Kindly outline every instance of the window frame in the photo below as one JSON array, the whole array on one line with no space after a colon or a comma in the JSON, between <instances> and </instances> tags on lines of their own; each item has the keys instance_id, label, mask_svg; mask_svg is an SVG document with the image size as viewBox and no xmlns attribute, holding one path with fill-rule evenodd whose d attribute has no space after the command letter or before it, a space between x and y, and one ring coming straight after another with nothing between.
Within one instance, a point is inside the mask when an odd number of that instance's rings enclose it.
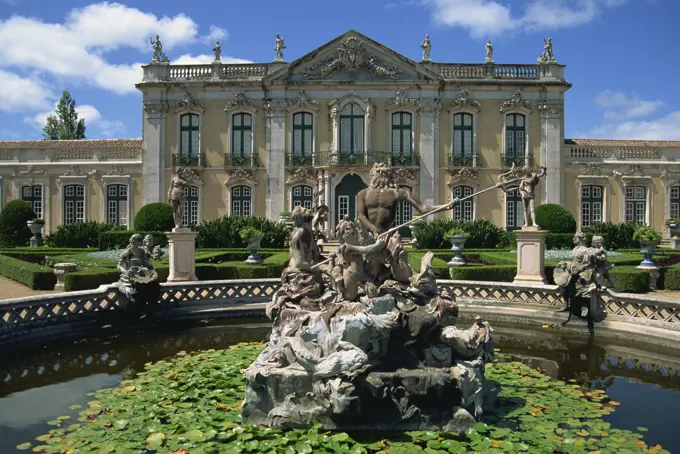
<instances>
[{"instance_id":1,"label":"window frame","mask_svg":"<svg viewBox=\"0 0 680 454\"><path fill-rule=\"evenodd\" d=\"M230 149L231 151L231 156L245 158L249 158L253 156L254 147L253 138L254 138L253 131L253 121L254 115L247 112L238 111L231 114L231 119L232 129ZM236 134L240 135L241 141L241 153L239 154L235 153L236 150L235 143ZM250 142L250 151L246 154L244 144L244 139L246 136L246 131L248 132L247 136L249 136ZM236 125L234 121L237 115L241 117L241 125ZM246 117L250 118L250 125L246 126L243 125L243 121Z\"/></svg>"},{"instance_id":2,"label":"window frame","mask_svg":"<svg viewBox=\"0 0 680 454\"><path fill-rule=\"evenodd\" d=\"M229 187L229 192L230 196L229 201L229 216L253 216L254 210L254 206L253 202L254 196L254 190L251 186L243 184L236 184ZM248 213L244 214L246 210L244 208L240 203L248 201L249 203ZM241 192L244 188L249 190L249 196L242 195ZM238 210L235 209L235 203L239 202Z\"/></svg>"},{"instance_id":3,"label":"window frame","mask_svg":"<svg viewBox=\"0 0 680 454\"><path fill-rule=\"evenodd\" d=\"M339 112L339 146L338 153L342 155L359 155L367 153L366 140L366 123L365 112L357 103L353 102L345 105ZM343 132L343 119L350 119L350 138L351 136L350 149L348 152L343 151L343 144L342 140ZM355 124L354 120L357 120L360 119L362 124L362 150L354 150ZM342 111L349 106L350 108L350 115L342 114ZM355 113L355 106L362 114Z\"/></svg>"},{"instance_id":4,"label":"window frame","mask_svg":"<svg viewBox=\"0 0 680 454\"><path fill-rule=\"evenodd\" d=\"M631 183L629 184L625 184L623 190L623 212L622 214L623 222L634 222L640 225L646 226L650 224L649 214L650 210L650 187L647 185L636 183ZM640 216L638 216L641 203L643 208L642 215L643 223L639 222ZM632 221L629 221L628 213L629 209L629 203L631 209ZM644 197L639 197L639 191L640 189L644 191ZM634 196L629 199L629 188Z\"/></svg>"},{"instance_id":5,"label":"window frame","mask_svg":"<svg viewBox=\"0 0 680 454\"><path fill-rule=\"evenodd\" d=\"M475 220L476 216L474 198L470 198L454 206L451 215L452 220L458 220L471 221ZM452 197L457 197L462 198L471 195L475 192L475 188L471 186L463 184L461 184L451 187ZM465 214L466 211L465 207L469 207L469 219ZM458 208L460 216L456 218L456 212Z\"/></svg>"},{"instance_id":6,"label":"window frame","mask_svg":"<svg viewBox=\"0 0 680 454\"><path fill-rule=\"evenodd\" d=\"M201 115L197 113L188 111L190 112L183 113L179 115L180 124L179 129L179 140L178 155L184 157L197 157L200 155L201 143ZM183 135L186 131L188 134L188 144L189 150L183 150ZM194 135L198 136L196 143L196 150L193 149L193 141L192 139ZM189 117L189 126L183 126L183 118ZM195 117L198 123L195 127L193 124L193 118Z\"/></svg>"},{"instance_id":7,"label":"window frame","mask_svg":"<svg viewBox=\"0 0 680 454\"><path fill-rule=\"evenodd\" d=\"M82 183L72 183L64 184L62 188L62 194L61 207L63 215L62 220L62 225L69 225L87 221L85 210L86 200L86 191L84 182ZM73 218L72 222L69 222L69 203L73 203ZM79 217L78 210L78 203L82 202L82 215ZM78 189L82 187L82 195L78 195ZM73 194L69 196L69 189L73 189Z\"/></svg>"},{"instance_id":8,"label":"window frame","mask_svg":"<svg viewBox=\"0 0 680 454\"><path fill-rule=\"evenodd\" d=\"M404 157L405 156L409 157L414 155L414 123L415 119L413 113L402 109L390 112L390 147L389 152L390 156ZM399 130L399 150L397 154L394 149L394 132ZM404 146L404 135L406 131L409 138L409 148L405 153ZM409 125L405 126L403 121L406 115L409 119ZM395 116L399 116L400 120L400 124L395 126Z\"/></svg>"},{"instance_id":9,"label":"window frame","mask_svg":"<svg viewBox=\"0 0 680 454\"><path fill-rule=\"evenodd\" d=\"M506 108L502 110L502 129L503 133L502 140L501 156L507 156L507 115L524 115L524 164L530 164L532 145L530 140L531 134L532 111L530 108L519 106L515 106L510 108ZM505 167L505 163L501 159L501 167ZM518 156L516 152L514 156Z\"/></svg>"},{"instance_id":10,"label":"window frame","mask_svg":"<svg viewBox=\"0 0 680 454\"><path fill-rule=\"evenodd\" d=\"M508 191L504 193L504 199L503 203L504 207L504 222L506 231L513 231L520 230L524 223L524 210L523 201L519 192L519 187L513 187L508 189ZM512 209L514 222L514 226L510 226L508 221L510 213L509 207L511 202L514 204ZM522 211L522 217L518 226L518 212ZM511 197L511 192L514 196Z\"/></svg>"},{"instance_id":11,"label":"window frame","mask_svg":"<svg viewBox=\"0 0 680 454\"><path fill-rule=\"evenodd\" d=\"M581 185L579 199L580 221L581 230L590 226L595 222L604 222L605 190L604 186L596 184L586 184ZM594 219L595 206L598 202L600 205L600 219L598 220ZM589 225L586 225L585 206L587 206L589 211L587 223ZM599 197L593 195L596 189L599 190Z\"/></svg>"},{"instance_id":12,"label":"window frame","mask_svg":"<svg viewBox=\"0 0 680 454\"><path fill-rule=\"evenodd\" d=\"M20 185L20 200L26 201L31 207L35 211L34 203L37 201L33 195L35 188L40 188L40 213L36 213L37 218L42 219L45 213L45 189L43 184L37 183L31 184L27 183ZM31 196L30 200L25 199L23 195L23 188L31 188Z\"/></svg>"},{"instance_id":13,"label":"window frame","mask_svg":"<svg viewBox=\"0 0 680 454\"><path fill-rule=\"evenodd\" d=\"M123 226L127 229L130 229L129 205L130 195L130 187L128 184L120 183L113 183L105 185L105 192L106 216L102 219L105 219L107 223L111 223L119 226ZM111 218L111 202L116 202L116 219L112 223ZM111 196L111 189L116 188L118 193L122 187L126 187L125 195L116 194L115 196ZM125 213L125 224L121 223L121 213ZM125 202L125 209L122 211L120 206L121 202Z\"/></svg>"}]
</instances>

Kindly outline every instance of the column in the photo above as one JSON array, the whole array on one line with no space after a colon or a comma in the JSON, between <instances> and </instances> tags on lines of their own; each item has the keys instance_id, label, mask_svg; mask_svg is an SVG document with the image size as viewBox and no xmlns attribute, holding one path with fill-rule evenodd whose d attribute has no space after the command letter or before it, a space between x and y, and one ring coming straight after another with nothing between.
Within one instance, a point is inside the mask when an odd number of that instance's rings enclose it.
<instances>
[{"instance_id":1,"label":"column","mask_svg":"<svg viewBox=\"0 0 680 454\"><path fill-rule=\"evenodd\" d=\"M547 175L544 180L543 189L542 203L546 203L563 204L563 162L562 151L564 140L561 111L562 109L561 105L544 104L540 104L539 108L541 120L541 164L547 168Z\"/></svg>"},{"instance_id":2,"label":"column","mask_svg":"<svg viewBox=\"0 0 680 454\"><path fill-rule=\"evenodd\" d=\"M167 104L163 103L144 103L145 117L143 127L143 159L142 170L143 174L142 197L142 206L151 203L166 201L165 186L165 163L166 159L165 140L166 115L168 108Z\"/></svg>"},{"instance_id":3,"label":"column","mask_svg":"<svg viewBox=\"0 0 680 454\"><path fill-rule=\"evenodd\" d=\"M422 203L429 205L435 205L438 200L438 119L441 106L438 102L421 106L420 117L420 140L419 144L420 156L420 192L419 197Z\"/></svg>"},{"instance_id":4,"label":"column","mask_svg":"<svg viewBox=\"0 0 680 454\"><path fill-rule=\"evenodd\" d=\"M285 196L284 192L285 186L285 111L283 103L279 101L271 101L265 105L267 134L266 135L267 163L266 167L267 171L266 200L266 218L273 220L277 219L279 215L285 208Z\"/></svg>"}]
</instances>

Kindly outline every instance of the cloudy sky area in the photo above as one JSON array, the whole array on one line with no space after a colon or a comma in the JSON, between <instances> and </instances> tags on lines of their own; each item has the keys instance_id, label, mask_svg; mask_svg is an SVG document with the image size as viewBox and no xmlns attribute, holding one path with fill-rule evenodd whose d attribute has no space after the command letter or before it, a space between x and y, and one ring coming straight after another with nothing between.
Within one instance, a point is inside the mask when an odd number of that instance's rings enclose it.
<instances>
[{"instance_id":1,"label":"cloudy sky area","mask_svg":"<svg viewBox=\"0 0 680 454\"><path fill-rule=\"evenodd\" d=\"M272 61L275 33L280 33L286 39L286 61L293 60L352 28L417 61L421 58L420 43L425 33L430 32L434 61L480 63L484 61L484 42L493 39L496 63L534 63L542 50L544 36L552 36L556 59L566 66L566 79L574 85L566 96L566 137L680 140L680 91L675 84L680 63L675 19L680 15L680 2L673 0L349 0L324 7L305 1L190 2L149 0L122 3L67 0L0 0L0 140L39 139L41 127L64 89L70 89L88 126L87 138L141 137L141 96L133 85L141 79L141 66L152 58L149 37L159 33L171 63L209 63L212 59L211 49L217 38L222 42L222 62Z\"/></svg>"}]
</instances>

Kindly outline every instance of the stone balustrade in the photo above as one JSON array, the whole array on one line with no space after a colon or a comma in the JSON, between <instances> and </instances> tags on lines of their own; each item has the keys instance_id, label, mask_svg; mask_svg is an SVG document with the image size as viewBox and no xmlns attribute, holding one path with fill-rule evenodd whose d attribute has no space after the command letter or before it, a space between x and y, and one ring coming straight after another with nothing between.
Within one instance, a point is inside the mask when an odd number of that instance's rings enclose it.
<instances>
[{"instance_id":1,"label":"stone balustrade","mask_svg":"<svg viewBox=\"0 0 680 454\"><path fill-rule=\"evenodd\" d=\"M270 67L266 64L223 64L219 62L211 64L173 65L169 64L152 64L143 66L143 78L142 82L190 81L248 80L260 79L268 73Z\"/></svg>"},{"instance_id":2,"label":"stone balustrade","mask_svg":"<svg viewBox=\"0 0 680 454\"><path fill-rule=\"evenodd\" d=\"M668 160L664 153L664 149L660 148L634 147L606 147L575 145L566 145L566 158L572 162L595 162L618 161L655 161Z\"/></svg>"},{"instance_id":3,"label":"stone balustrade","mask_svg":"<svg viewBox=\"0 0 680 454\"><path fill-rule=\"evenodd\" d=\"M555 64L497 64L491 63L487 64L447 63L440 63L438 66L439 73L445 80L482 80L487 79L496 80L536 80L557 81L564 82L564 66Z\"/></svg>"}]
</instances>

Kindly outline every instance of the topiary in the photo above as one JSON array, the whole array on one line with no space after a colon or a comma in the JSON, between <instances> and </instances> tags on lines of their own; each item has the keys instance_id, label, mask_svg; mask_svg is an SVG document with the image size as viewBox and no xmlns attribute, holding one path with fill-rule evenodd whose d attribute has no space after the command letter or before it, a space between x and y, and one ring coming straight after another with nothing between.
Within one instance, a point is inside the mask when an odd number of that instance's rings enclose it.
<instances>
[{"instance_id":1,"label":"topiary","mask_svg":"<svg viewBox=\"0 0 680 454\"><path fill-rule=\"evenodd\" d=\"M173 209L171 205L166 203L150 203L141 208L135 217L134 222L134 229L137 231L159 231L166 232L175 227L173 215Z\"/></svg>"},{"instance_id":2,"label":"topiary","mask_svg":"<svg viewBox=\"0 0 680 454\"><path fill-rule=\"evenodd\" d=\"M576 232L576 221L574 215L568 210L562 206L557 204L541 204L536 209L536 218L535 222L542 230L546 230L551 233L564 234L572 234Z\"/></svg>"},{"instance_id":3,"label":"topiary","mask_svg":"<svg viewBox=\"0 0 680 454\"><path fill-rule=\"evenodd\" d=\"M27 246L32 235L30 230L27 226L27 222L37 219L34 211L28 203L22 200L13 200L8 202L0 213L0 244L4 247Z\"/></svg>"}]
</instances>

